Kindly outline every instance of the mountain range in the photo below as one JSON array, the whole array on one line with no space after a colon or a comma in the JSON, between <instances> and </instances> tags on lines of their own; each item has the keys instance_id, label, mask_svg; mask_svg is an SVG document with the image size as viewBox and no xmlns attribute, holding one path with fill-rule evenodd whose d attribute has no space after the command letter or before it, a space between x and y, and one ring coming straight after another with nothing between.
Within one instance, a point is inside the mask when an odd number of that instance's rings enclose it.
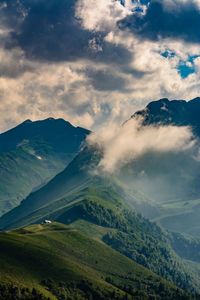
<instances>
[{"instance_id":1,"label":"mountain range","mask_svg":"<svg viewBox=\"0 0 200 300\"><path fill-rule=\"evenodd\" d=\"M27 121L7 132L0 135L0 158L7 167L4 171L8 179L1 183L2 215L0 219L0 251L1 255L0 286L0 295L7 295L8 300L13 291L17 299L80 299L198 299L200 291L199 277L200 273L200 227L198 223L198 210L200 206L198 181L200 174L199 161L187 153L146 153L135 162L129 162L120 170L114 174L100 174L94 172L103 154L97 147L88 145L85 141L90 132L84 129L75 127L63 120L48 119L34 122ZM150 103L144 110L135 113L131 118L143 117L143 126L189 126L198 142L200 132L199 128L200 97L188 102L164 99ZM17 165L13 170L5 160L5 156ZM146 174L145 180L137 175L142 171ZM21 153L25 153L28 157L23 157ZM12 180L15 184L12 189ZM6 194L6 189L11 192ZM7 213L8 207L12 208Z\"/></svg>"}]
</instances>

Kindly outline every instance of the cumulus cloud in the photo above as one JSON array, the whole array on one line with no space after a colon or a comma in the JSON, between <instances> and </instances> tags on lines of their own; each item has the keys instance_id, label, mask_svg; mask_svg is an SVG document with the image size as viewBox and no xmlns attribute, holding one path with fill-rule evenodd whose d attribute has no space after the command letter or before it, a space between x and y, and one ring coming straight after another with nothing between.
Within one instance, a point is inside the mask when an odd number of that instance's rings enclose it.
<instances>
[{"instance_id":1,"label":"cumulus cloud","mask_svg":"<svg viewBox=\"0 0 200 300\"><path fill-rule=\"evenodd\" d=\"M127 5L121 5L120 1L112 0L105 0L97 1L93 0L89 1L85 0L79 0L76 7L76 15L81 21L83 27L88 30L100 31L104 31L109 32L115 29L117 20L118 21L130 14L132 12L128 9L133 7L133 4L131 4L130 1L126 1L130 3L124 3Z\"/></svg>"},{"instance_id":2,"label":"cumulus cloud","mask_svg":"<svg viewBox=\"0 0 200 300\"><path fill-rule=\"evenodd\" d=\"M10 78L15 78L27 72L33 72L35 69L35 65L31 62L25 59L24 60L24 55L23 51L19 48L15 48L11 50L13 51L8 51L4 48L0 48L0 75L1 77Z\"/></svg>"},{"instance_id":3,"label":"cumulus cloud","mask_svg":"<svg viewBox=\"0 0 200 300\"><path fill-rule=\"evenodd\" d=\"M119 127L112 124L108 124L98 132L91 134L88 138L88 143L100 149L102 153L102 158L98 166L98 170L110 173L114 173L128 163L132 162L148 152L158 152L160 153L186 151L194 146L195 142L192 132L189 127L165 126L142 126L142 118L134 118L125 123L123 126Z\"/></svg>"},{"instance_id":4,"label":"cumulus cloud","mask_svg":"<svg viewBox=\"0 0 200 300\"><path fill-rule=\"evenodd\" d=\"M73 123L87 127L91 127L93 123L92 118L84 107L88 101L89 95L89 91L87 92L85 85L85 80L84 76L72 69L72 67L60 65L52 65L48 66L34 63L35 68L34 72L26 72L17 78L11 77L0 77L0 110L2 117L0 130L10 127L23 120L28 118L32 119L45 118L49 116L66 118ZM75 87L79 84L79 88ZM81 112L81 107L83 108Z\"/></svg>"}]
</instances>

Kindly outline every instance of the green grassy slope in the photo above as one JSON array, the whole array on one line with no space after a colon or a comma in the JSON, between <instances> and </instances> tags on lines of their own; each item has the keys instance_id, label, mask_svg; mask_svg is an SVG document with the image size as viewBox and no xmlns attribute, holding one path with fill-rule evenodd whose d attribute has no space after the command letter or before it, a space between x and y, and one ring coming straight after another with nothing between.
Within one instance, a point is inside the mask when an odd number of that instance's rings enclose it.
<instances>
[{"instance_id":1,"label":"green grassy slope","mask_svg":"<svg viewBox=\"0 0 200 300\"><path fill-rule=\"evenodd\" d=\"M164 280L115 251L97 239L90 238L73 227L63 225L56 223L49 225L35 225L10 232L0 233L0 296L4 285L7 289L8 295L10 285L19 287L15 290L17 295L15 299L22 299L22 290L28 288L31 295L38 294L42 294L44 298L55 299L144 299L151 296L149 299L189 299L188 296L168 282Z\"/></svg>"},{"instance_id":2,"label":"green grassy slope","mask_svg":"<svg viewBox=\"0 0 200 300\"><path fill-rule=\"evenodd\" d=\"M102 232L104 233L101 237L103 241L121 253L158 274L173 282L180 287L191 290L199 290L198 284L173 250L168 234L152 223L148 221L141 216L136 214L124 201L122 189L111 181L96 179L87 186L79 190L72 191L62 198L49 203L21 219L16 223L10 224L10 227L20 227L34 223L41 223L46 219L54 220L66 224L76 224L82 221L88 222L88 230L94 224L101 226ZM92 230L89 234L93 236Z\"/></svg>"},{"instance_id":3,"label":"green grassy slope","mask_svg":"<svg viewBox=\"0 0 200 300\"><path fill-rule=\"evenodd\" d=\"M123 195L123 191L109 180L104 181L97 178L93 178L93 180L89 179L85 181L79 186L75 187L66 192L63 197L56 199L53 201L46 201L41 208L32 209L32 203L29 203L29 201L23 203L18 207L13 210L6 215L1 218L1 224L4 229L9 229L26 226L30 224L41 222L45 219L53 218L57 218L63 214L67 210L87 199L94 201L103 205L107 208L111 208L116 210L123 205L125 208L126 206L125 202L122 204ZM51 193L47 199L51 199ZM28 208L26 211L26 206ZM30 210L30 213L27 212Z\"/></svg>"}]
</instances>

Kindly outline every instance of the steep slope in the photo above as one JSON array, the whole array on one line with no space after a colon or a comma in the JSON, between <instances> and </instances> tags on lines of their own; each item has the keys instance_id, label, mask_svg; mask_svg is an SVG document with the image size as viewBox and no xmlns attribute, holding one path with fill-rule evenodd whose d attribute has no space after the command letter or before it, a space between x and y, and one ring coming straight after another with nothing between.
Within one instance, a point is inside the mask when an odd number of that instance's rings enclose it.
<instances>
[{"instance_id":1,"label":"steep slope","mask_svg":"<svg viewBox=\"0 0 200 300\"><path fill-rule=\"evenodd\" d=\"M20 206L1 218L1 221L10 220L11 223L3 228L10 228L21 227L29 224L42 223L46 219L57 221L66 224L71 224L90 235L93 235L93 224L101 226L104 233L102 237L103 241L121 253L161 276L173 282L181 288L192 291L200 289L198 284L192 274L187 268L181 260L175 253L171 245L171 240L167 233L162 230L156 225L150 222L139 215L129 206L130 196L126 194L123 188L115 178L110 179L106 178L93 177L92 179L88 177L86 181L76 181L76 185L73 189L69 183L73 177L68 181L67 177L63 178L63 174L67 174L66 170L60 174L56 178L60 176L64 179L63 185L66 189L61 188L62 193L58 192L59 185L57 185L57 193L52 194L55 188L55 180L53 180L45 187L26 199ZM72 168L73 162L67 169ZM74 165L74 174L76 174ZM20 214L21 218L17 219ZM88 155L90 153L85 150ZM89 225L85 226L86 222Z\"/></svg>"},{"instance_id":2,"label":"steep slope","mask_svg":"<svg viewBox=\"0 0 200 300\"><path fill-rule=\"evenodd\" d=\"M32 122L28 120L14 128L4 133L0 134L0 215L14 207L33 190L46 182L62 170L68 164L78 151L82 142L83 142L89 131L81 128L76 128L69 123L61 119L47 119L47 120Z\"/></svg>"},{"instance_id":3,"label":"steep slope","mask_svg":"<svg viewBox=\"0 0 200 300\"><path fill-rule=\"evenodd\" d=\"M19 222L17 221L21 219L33 212L49 204L66 196L70 191L77 190L86 184L87 185L91 178L87 168L91 164L94 159L93 152L85 148L81 153L77 155L67 167L60 173L56 176L46 185L37 191L31 194L17 207L4 215L0 219L0 228L10 227L9 224Z\"/></svg>"},{"instance_id":4,"label":"steep slope","mask_svg":"<svg viewBox=\"0 0 200 300\"><path fill-rule=\"evenodd\" d=\"M170 283L164 280L115 251L96 238L91 238L72 227L67 226L56 223L50 225L38 225L32 226L8 233L0 233L0 299L45 299L103 299L175 299L191 299L189 295L178 289ZM100 229L96 226L94 230L99 231Z\"/></svg>"}]
</instances>

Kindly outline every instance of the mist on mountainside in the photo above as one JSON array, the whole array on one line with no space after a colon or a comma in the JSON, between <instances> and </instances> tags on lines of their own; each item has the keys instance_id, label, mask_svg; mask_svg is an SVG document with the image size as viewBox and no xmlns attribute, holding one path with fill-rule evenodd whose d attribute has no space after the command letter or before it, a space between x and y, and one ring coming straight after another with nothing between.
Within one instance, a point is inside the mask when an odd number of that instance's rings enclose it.
<instances>
[{"instance_id":1,"label":"mist on mountainside","mask_svg":"<svg viewBox=\"0 0 200 300\"><path fill-rule=\"evenodd\" d=\"M200 173L198 169L199 163L199 149L198 138L194 135L190 126L160 125L143 125L144 118L139 117L129 120L120 126L108 124L96 133L93 133L87 137L88 144L97 147L101 152L102 156L95 170L96 174L110 175L114 174L118 176L131 187L137 188L147 194L150 199L160 201L167 199L181 197L185 195L192 194L197 188L195 180Z\"/></svg>"}]
</instances>

